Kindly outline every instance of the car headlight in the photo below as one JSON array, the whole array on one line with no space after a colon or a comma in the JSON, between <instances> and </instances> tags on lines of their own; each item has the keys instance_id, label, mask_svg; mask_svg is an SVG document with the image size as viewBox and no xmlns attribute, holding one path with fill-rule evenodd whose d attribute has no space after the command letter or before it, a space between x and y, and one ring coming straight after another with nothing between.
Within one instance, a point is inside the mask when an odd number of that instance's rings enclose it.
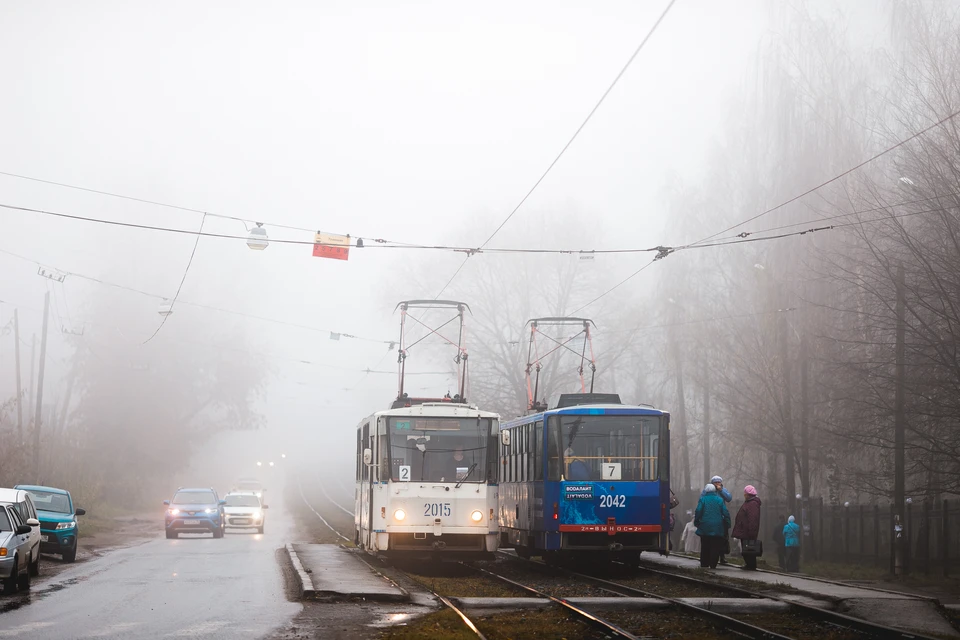
<instances>
[{"instance_id":1,"label":"car headlight","mask_svg":"<svg viewBox=\"0 0 960 640\"><path fill-rule=\"evenodd\" d=\"M170 508L172 509L168 509L168 513L175 516L179 514L180 510L176 508Z\"/></svg>"},{"instance_id":2,"label":"car headlight","mask_svg":"<svg viewBox=\"0 0 960 640\"><path fill-rule=\"evenodd\" d=\"M58 523L56 527L57 530L61 530L70 529L76 527L76 521L66 522Z\"/></svg>"},{"instance_id":3,"label":"car headlight","mask_svg":"<svg viewBox=\"0 0 960 640\"><path fill-rule=\"evenodd\" d=\"M216 508L207 508L203 511L208 514L212 514L218 512L218 509Z\"/></svg>"},{"instance_id":4,"label":"car headlight","mask_svg":"<svg viewBox=\"0 0 960 640\"><path fill-rule=\"evenodd\" d=\"M471 513L471 518L474 522L478 523L482 521L483 519L483 514L480 510L476 510Z\"/></svg>"},{"instance_id":5,"label":"car headlight","mask_svg":"<svg viewBox=\"0 0 960 640\"><path fill-rule=\"evenodd\" d=\"M394 518L399 521L400 521L404 520L405 516L406 515L404 510L402 509L397 509L394 513Z\"/></svg>"},{"instance_id":6,"label":"car headlight","mask_svg":"<svg viewBox=\"0 0 960 640\"><path fill-rule=\"evenodd\" d=\"M252 517L259 519L261 516L262 518L262 512L261 510L257 510L251 513Z\"/></svg>"}]
</instances>

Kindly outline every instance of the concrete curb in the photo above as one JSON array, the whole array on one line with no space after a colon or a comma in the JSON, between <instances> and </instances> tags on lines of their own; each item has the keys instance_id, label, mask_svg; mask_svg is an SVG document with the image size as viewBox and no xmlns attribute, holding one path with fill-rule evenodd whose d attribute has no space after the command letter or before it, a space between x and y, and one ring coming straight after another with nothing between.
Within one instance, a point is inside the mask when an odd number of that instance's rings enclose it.
<instances>
[{"instance_id":1,"label":"concrete curb","mask_svg":"<svg viewBox=\"0 0 960 640\"><path fill-rule=\"evenodd\" d=\"M317 595L311 577L305 570L302 563L299 558L291 543L286 543L285 547L296 574L299 587L299 595L301 599L313 598Z\"/></svg>"}]
</instances>

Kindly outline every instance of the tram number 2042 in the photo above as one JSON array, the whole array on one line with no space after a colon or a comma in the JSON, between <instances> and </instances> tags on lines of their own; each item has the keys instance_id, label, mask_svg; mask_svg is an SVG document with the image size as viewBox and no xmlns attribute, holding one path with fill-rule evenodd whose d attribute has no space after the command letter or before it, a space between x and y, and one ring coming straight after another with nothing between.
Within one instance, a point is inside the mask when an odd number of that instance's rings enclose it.
<instances>
[{"instance_id":1,"label":"tram number 2042","mask_svg":"<svg viewBox=\"0 0 960 640\"><path fill-rule=\"evenodd\" d=\"M451 503L425 503L423 516L426 517L451 516Z\"/></svg>"},{"instance_id":2,"label":"tram number 2042","mask_svg":"<svg viewBox=\"0 0 960 640\"><path fill-rule=\"evenodd\" d=\"M601 495L600 508L617 507L626 507L626 495Z\"/></svg>"}]
</instances>

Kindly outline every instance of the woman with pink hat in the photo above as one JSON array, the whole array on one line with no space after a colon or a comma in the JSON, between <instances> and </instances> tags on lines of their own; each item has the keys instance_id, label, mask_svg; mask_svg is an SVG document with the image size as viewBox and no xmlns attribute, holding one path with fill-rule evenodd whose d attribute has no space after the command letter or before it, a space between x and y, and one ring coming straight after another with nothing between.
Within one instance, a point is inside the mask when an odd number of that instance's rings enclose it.
<instances>
[{"instance_id":1,"label":"woman with pink hat","mask_svg":"<svg viewBox=\"0 0 960 640\"><path fill-rule=\"evenodd\" d=\"M757 495L757 491L753 485L747 485L744 489L744 503L738 511L736 518L732 536L740 540L745 565L742 569L751 570L757 570L757 558L762 552L758 540L759 535L761 502Z\"/></svg>"}]
</instances>

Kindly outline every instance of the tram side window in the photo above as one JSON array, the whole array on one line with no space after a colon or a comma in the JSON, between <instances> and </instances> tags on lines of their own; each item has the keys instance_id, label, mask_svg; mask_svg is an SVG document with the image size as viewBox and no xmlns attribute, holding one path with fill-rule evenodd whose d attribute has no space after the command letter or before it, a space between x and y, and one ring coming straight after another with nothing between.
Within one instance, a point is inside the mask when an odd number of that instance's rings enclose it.
<instances>
[{"instance_id":1,"label":"tram side window","mask_svg":"<svg viewBox=\"0 0 960 640\"><path fill-rule=\"evenodd\" d=\"M362 459L364 449L370 446L369 430L370 424L368 423L362 427L361 446L360 454L361 456L360 464L362 473L362 479L366 481L369 477L369 466L364 463Z\"/></svg>"},{"instance_id":2,"label":"tram side window","mask_svg":"<svg viewBox=\"0 0 960 640\"><path fill-rule=\"evenodd\" d=\"M543 481L543 465L542 461L543 441L543 421L538 421L535 425L534 463L535 474L534 479L538 481Z\"/></svg>"},{"instance_id":3,"label":"tram side window","mask_svg":"<svg viewBox=\"0 0 960 640\"><path fill-rule=\"evenodd\" d=\"M362 451L362 444L361 433L358 428L357 432L356 461L355 478L358 483L361 479Z\"/></svg>"},{"instance_id":4,"label":"tram side window","mask_svg":"<svg viewBox=\"0 0 960 640\"><path fill-rule=\"evenodd\" d=\"M548 449L547 454L548 465L547 481L559 481L561 478L561 449L559 433L559 420L551 420L547 427L548 437Z\"/></svg>"}]
</instances>

